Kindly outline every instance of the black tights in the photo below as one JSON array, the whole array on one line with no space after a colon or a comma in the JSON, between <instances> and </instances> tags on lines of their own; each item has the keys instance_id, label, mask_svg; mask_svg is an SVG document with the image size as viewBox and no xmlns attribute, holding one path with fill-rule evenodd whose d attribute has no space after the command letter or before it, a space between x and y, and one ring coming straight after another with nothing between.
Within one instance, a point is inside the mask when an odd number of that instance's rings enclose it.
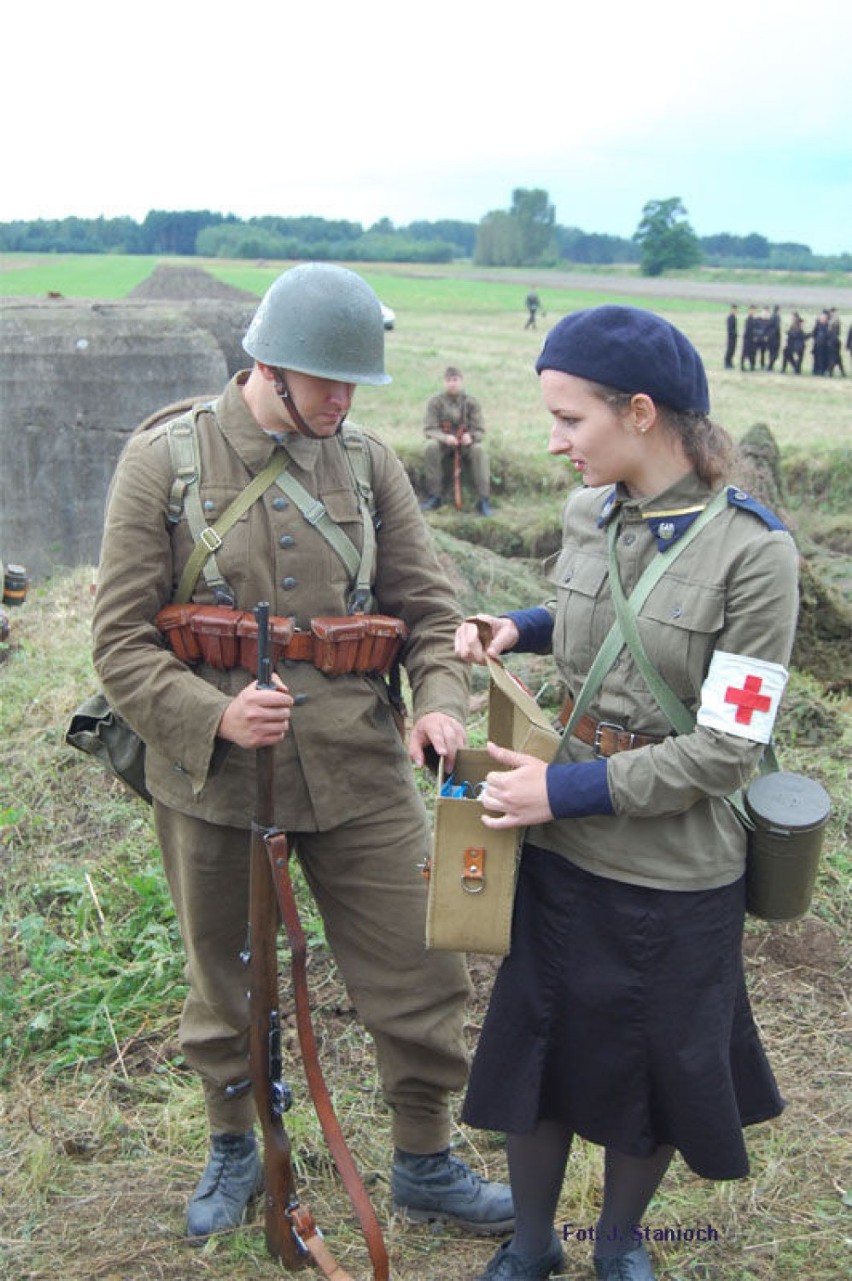
<instances>
[{"instance_id":1,"label":"black tights","mask_svg":"<svg viewBox=\"0 0 852 1281\"><path fill-rule=\"evenodd\" d=\"M515 1208L515 1230L510 1250L526 1256L545 1253L551 1244L557 1205L562 1186L573 1133L560 1122L542 1121L533 1133L526 1135L508 1135L507 1155ZM609 1149L605 1153L605 1175L603 1207L597 1226L594 1253L598 1258L625 1253L634 1247L631 1228L639 1224L670 1163L674 1148L662 1145L647 1158L637 1158Z\"/></svg>"}]
</instances>

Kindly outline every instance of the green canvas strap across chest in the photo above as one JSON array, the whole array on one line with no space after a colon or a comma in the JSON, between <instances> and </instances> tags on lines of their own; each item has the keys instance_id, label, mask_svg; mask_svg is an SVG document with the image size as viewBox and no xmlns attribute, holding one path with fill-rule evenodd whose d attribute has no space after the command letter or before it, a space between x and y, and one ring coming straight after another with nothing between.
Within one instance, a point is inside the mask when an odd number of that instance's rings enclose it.
<instances>
[{"instance_id":1,"label":"green canvas strap across chest","mask_svg":"<svg viewBox=\"0 0 852 1281\"><path fill-rule=\"evenodd\" d=\"M616 618L590 669L565 728L564 742L568 740L575 724L587 707L620 649L626 645L652 694L677 734L690 734L695 727L696 719L652 664L641 638L637 622L637 615L652 589L670 567L678 554L688 546L715 516L727 507L728 490L724 487L708 504L682 537L666 554L658 554L642 575L629 596L625 596L618 569L615 548L618 535L618 520L612 518L608 530L609 582ZM776 771L779 767L772 745L767 744L760 765L760 773ZM749 825L744 813L740 791L726 798L744 822Z\"/></svg>"},{"instance_id":2,"label":"green canvas strap across chest","mask_svg":"<svg viewBox=\"0 0 852 1281\"><path fill-rule=\"evenodd\" d=\"M363 530L363 543L360 553L345 533L332 519L321 500L313 497L287 470L287 460L276 453L264 469L253 478L212 526L206 521L200 494L201 469L195 416L199 406L168 423L167 428L173 476L168 505L168 518L175 524L184 512L195 546L184 567L174 598L177 603L189 602L198 578L202 573L214 597L233 596L216 562L216 553L223 543L226 534L271 485L277 483L303 516L325 539L342 561L354 585L351 597L352 612L368 612L372 604L371 576L375 547L375 531L369 457L366 443L360 433L350 429L343 432L341 437L354 481Z\"/></svg>"},{"instance_id":3,"label":"green canvas strap across chest","mask_svg":"<svg viewBox=\"0 0 852 1281\"><path fill-rule=\"evenodd\" d=\"M666 553L659 553L644 572L628 598L625 598L618 575L614 552L618 529L617 519L612 519L608 531L608 540L610 563L610 587L616 614L616 619L599 650L574 705L571 716L565 730L565 742L569 738L574 726L586 709L619 652L627 644L636 659L636 651L641 647L635 618L653 588L671 566L677 557L727 504L727 490L723 489L716 495L682 536ZM659 702L661 688L661 678L654 682L653 691ZM637 658L637 662L647 679L650 666Z\"/></svg>"}]
</instances>

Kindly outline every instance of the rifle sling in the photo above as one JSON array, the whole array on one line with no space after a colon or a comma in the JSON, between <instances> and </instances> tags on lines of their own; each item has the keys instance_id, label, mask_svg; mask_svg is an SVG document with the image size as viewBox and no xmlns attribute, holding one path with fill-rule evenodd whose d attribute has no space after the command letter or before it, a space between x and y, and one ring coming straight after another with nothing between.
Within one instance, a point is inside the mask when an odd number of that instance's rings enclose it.
<instances>
[{"instance_id":1,"label":"rifle sling","mask_svg":"<svg viewBox=\"0 0 852 1281\"><path fill-rule=\"evenodd\" d=\"M273 828L265 837L271 875L290 950L294 1000L299 1041L305 1073L314 1106L328 1146L358 1218L373 1264L374 1281L388 1281L389 1263L379 1222L343 1136L321 1068L311 1019L306 970L306 942L289 872L289 844L285 833ZM333 1259L313 1226L315 1235L300 1238L326 1276L336 1281L351 1281Z\"/></svg>"}]
</instances>

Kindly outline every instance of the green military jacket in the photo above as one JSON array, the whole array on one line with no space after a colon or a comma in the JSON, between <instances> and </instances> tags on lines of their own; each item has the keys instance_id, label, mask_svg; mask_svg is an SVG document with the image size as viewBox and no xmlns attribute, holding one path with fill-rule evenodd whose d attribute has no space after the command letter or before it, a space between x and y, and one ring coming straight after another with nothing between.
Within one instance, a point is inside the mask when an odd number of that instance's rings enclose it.
<instances>
[{"instance_id":1,"label":"green military jacket","mask_svg":"<svg viewBox=\"0 0 852 1281\"><path fill-rule=\"evenodd\" d=\"M480 443L485 435L485 429L480 402L475 398L463 392L455 396L442 392L429 399L424 420L424 433L428 438L441 440L446 434L440 424L447 422L451 423L454 434L463 423L471 435L473 443Z\"/></svg>"},{"instance_id":2,"label":"green military jacket","mask_svg":"<svg viewBox=\"0 0 852 1281\"><path fill-rule=\"evenodd\" d=\"M254 754L217 738L216 731L228 701L253 677L242 669L187 668L166 646L153 620L172 596L194 544L185 517L174 524L167 518L172 469L167 432L162 426L131 437L119 461L108 500L94 612L94 662L107 697L147 743L146 778L153 797L172 808L219 824L250 826L255 797ZM325 676L308 663L284 661L278 672L295 697L290 734L276 750L276 821L290 830L324 830L387 805L398 787L410 785L410 762L392 720L384 681L360 675ZM416 717L439 710L466 722L468 673L452 652L459 615L405 471L393 451L372 434L363 433L370 455L377 528L373 586L377 611L403 618L411 632L403 656ZM290 616L305 630L314 616L345 615L352 583L337 554L274 484L226 535L216 560L242 611L268 600L273 615ZM245 372L231 381L221 397L198 416L202 505L211 526L278 449L285 449L291 473L317 498L360 551L363 529L351 466L339 437L319 442L295 434L280 445L261 429L247 408L240 388ZM214 604L202 577L192 598L196 603Z\"/></svg>"},{"instance_id":3,"label":"green military jacket","mask_svg":"<svg viewBox=\"0 0 852 1281\"><path fill-rule=\"evenodd\" d=\"M563 819L529 830L531 842L558 852L592 873L660 889L695 890L719 887L743 875L746 833L724 798L748 782L759 763L763 744L698 725L692 734L676 736L627 649L622 649L587 710L595 718L663 739L658 745L616 754L607 760L607 784L616 816ZM715 650L788 666L798 614L798 555L792 537L747 506L730 503L677 558L652 591L639 614L640 633L650 661L688 709L697 714L703 684ZM608 585L607 523L621 521L616 553L623 588L627 596L659 549L658 537L676 539L682 512L704 505L712 495L693 473L652 499L633 500L619 487L614 505L607 502L612 489L575 490L565 507L562 549L548 577L557 594L549 604L554 619L553 652L561 678L575 698L616 615ZM557 760L592 760L594 750L573 737L564 740Z\"/></svg>"}]
</instances>

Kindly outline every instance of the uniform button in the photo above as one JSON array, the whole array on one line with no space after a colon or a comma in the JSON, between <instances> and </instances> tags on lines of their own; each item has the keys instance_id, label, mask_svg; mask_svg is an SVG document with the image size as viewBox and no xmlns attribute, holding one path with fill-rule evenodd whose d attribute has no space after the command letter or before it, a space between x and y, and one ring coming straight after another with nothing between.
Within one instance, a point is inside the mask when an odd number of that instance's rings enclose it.
<instances>
[{"instance_id":1,"label":"uniform button","mask_svg":"<svg viewBox=\"0 0 852 1281\"><path fill-rule=\"evenodd\" d=\"M632 545L636 541L636 537L634 534L630 533L624 535L622 539L623 545L628 546Z\"/></svg>"},{"instance_id":2,"label":"uniform button","mask_svg":"<svg viewBox=\"0 0 852 1281\"><path fill-rule=\"evenodd\" d=\"M206 499L203 504L204 511L209 512L216 510L216 502L210 499Z\"/></svg>"},{"instance_id":3,"label":"uniform button","mask_svg":"<svg viewBox=\"0 0 852 1281\"><path fill-rule=\"evenodd\" d=\"M279 546L283 548L289 548L295 545L295 539L293 535L285 534L279 538Z\"/></svg>"},{"instance_id":4,"label":"uniform button","mask_svg":"<svg viewBox=\"0 0 852 1281\"><path fill-rule=\"evenodd\" d=\"M570 570L565 573L564 578L564 582L567 583L571 581L573 577L573 571Z\"/></svg>"},{"instance_id":5,"label":"uniform button","mask_svg":"<svg viewBox=\"0 0 852 1281\"><path fill-rule=\"evenodd\" d=\"M682 617L684 612L683 607L677 605L672 608L671 612L671 616L674 620Z\"/></svg>"},{"instance_id":6,"label":"uniform button","mask_svg":"<svg viewBox=\"0 0 852 1281\"><path fill-rule=\"evenodd\" d=\"M297 586L297 580L293 577L288 576L281 580L281 587L285 590L291 590Z\"/></svg>"},{"instance_id":7,"label":"uniform button","mask_svg":"<svg viewBox=\"0 0 852 1281\"><path fill-rule=\"evenodd\" d=\"M309 695L306 693L297 693L294 697L294 705L299 706L303 705L308 699Z\"/></svg>"},{"instance_id":8,"label":"uniform button","mask_svg":"<svg viewBox=\"0 0 852 1281\"><path fill-rule=\"evenodd\" d=\"M276 496L273 500L272 505L275 511L280 511L284 510L288 507L288 502L284 497Z\"/></svg>"}]
</instances>

